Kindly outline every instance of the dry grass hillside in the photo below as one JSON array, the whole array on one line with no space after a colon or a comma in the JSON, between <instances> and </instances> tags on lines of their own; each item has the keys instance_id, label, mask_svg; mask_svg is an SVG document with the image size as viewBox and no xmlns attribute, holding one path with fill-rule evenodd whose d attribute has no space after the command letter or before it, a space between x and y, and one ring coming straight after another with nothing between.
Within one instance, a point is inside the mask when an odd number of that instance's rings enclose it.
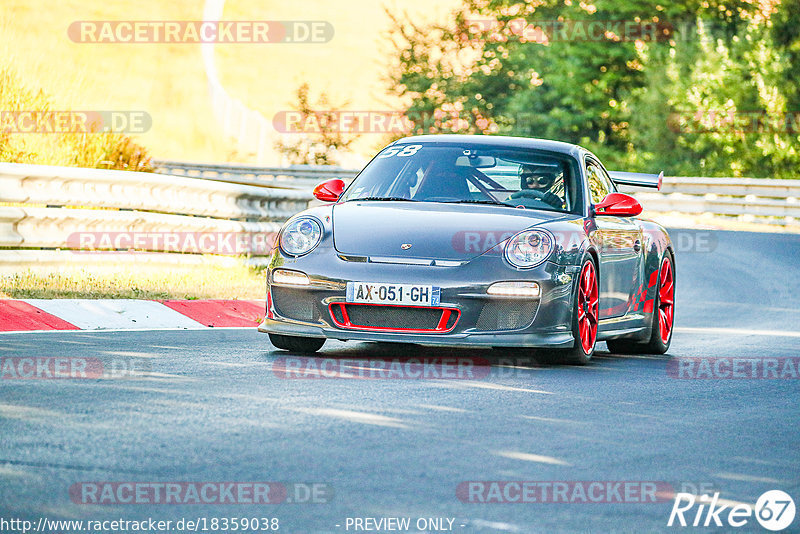
<instances>
[{"instance_id":1,"label":"dry grass hillside","mask_svg":"<svg viewBox=\"0 0 800 534\"><path fill-rule=\"evenodd\" d=\"M66 31L71 22L81 20L201 20L204 1L119 0L112 2L96 0L5 0L0 7L0 52L3 64L11 66L26 87L47 92L55 109L108 110L146 110L153 118L152 130L135 138L156 158L204 161L248 161L248 155L240 153L231 141L221 138L219 126L211 114L199 44L81 44L70 41ZM334 102L348 102L349 110L382 110L395 108L398 103L387 97L383 77L386 68L385 55L390 50L385 39L390 22L383 9L406 13L415 20L447 17L456 0L434 3L417 0L350 0L335 2L320 0L279 1L271 0L227 0L224 16L225 20L325 20L333 25L336 35L328 44L241 44L219 45L215 48L220 76L228 92L268 118L290 106L294 92L301 83L308 82L314 96L325 90ZM380 141L377 135L368 135L358 141L355 149L367 155Z\"/></svg>"}]
</instances>

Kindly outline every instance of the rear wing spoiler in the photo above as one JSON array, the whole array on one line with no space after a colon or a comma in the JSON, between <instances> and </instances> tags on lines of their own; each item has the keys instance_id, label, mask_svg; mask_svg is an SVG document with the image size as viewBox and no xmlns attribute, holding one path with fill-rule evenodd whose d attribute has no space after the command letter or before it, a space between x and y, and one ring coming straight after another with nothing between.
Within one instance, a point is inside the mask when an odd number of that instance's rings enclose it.
<instances>
[{"instance_id":1,"label":"rear wing spoiler","mask_svg":"<svg viewBox=\"0 0 800 534\"><path fill-rule=\"evenodd\" d=\"M609 171L609 175L611 179L616 185L620 185L636 187L655 188L660 190L662 183L663 175L663 171L658 174L659 175L653 174L613 171Z\"/></svg>"}]
</instances>

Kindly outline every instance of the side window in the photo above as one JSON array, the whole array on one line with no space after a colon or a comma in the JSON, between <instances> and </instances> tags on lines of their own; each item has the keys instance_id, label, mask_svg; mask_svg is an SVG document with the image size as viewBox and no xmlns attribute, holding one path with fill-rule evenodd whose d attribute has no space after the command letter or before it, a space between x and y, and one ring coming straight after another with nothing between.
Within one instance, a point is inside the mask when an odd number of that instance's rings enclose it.
<instances>
[{"instance_id":1,"label":"side window","mask_svg":"<svg viewBox=\"0 0 800 534\"><path fill-rule=\"evenodd\" d=\"M595 204L601 202L606 195L613 191L611 183L609 179L598 165L589 160L586 161L587 179L592 203Z\"/></svg>"},{"instance_id":2,"label":"side window","mask_svg":"<svg viewBox=\"0 0 800 534\"><path fill-rule=\"evenodd\" d=\"M602 166L598 166L601 174L604 180L609 186L609 192L617 192L618 190L615 183L611 179L607 172Z\"/></svg>"}]
</instances>

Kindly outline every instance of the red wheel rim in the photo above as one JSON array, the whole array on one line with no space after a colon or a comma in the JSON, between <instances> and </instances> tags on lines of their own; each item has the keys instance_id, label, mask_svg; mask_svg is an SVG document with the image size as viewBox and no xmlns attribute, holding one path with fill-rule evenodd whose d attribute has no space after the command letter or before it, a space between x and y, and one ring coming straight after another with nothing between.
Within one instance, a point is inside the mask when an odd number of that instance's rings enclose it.
<instances>
[{"instance_id":1,"label":"red wheel rim","mask_svg":"<svg viewBox=\"0 0 800 534\"><path fill-rule=\"evenodd\" d=\"M598 285L594 265L589 261L583 268L581 272L578 290L578 331L582 347L585 353L590 353L595 345L596 339L598 319Z\"/></svg>"},{"instance_id":2,"label":"red wheel rim","mask_svg":"<svg viewBox=\"0 0 800 534\"><path fill-rule=\"evenodd\" d=\"M659 325L661 340L665 344L669 341L673 324L674 308L674 281L671 264L668 258L665 258L661 266L659 278L660 282L659 289L659 307L658 311L659 317Z\"/></svg>"}]
</instances>

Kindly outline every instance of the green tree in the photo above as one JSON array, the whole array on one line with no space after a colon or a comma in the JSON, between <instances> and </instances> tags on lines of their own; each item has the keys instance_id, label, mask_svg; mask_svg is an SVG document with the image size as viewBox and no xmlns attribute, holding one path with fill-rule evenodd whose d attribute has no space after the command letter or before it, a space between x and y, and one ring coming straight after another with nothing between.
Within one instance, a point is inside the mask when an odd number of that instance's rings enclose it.
<instances>
[{"instance_id":1,"label":"green tree","mask_svg":"<svg viewBox=\"0 0 800 534\"><path fill-rule=\"evenodd\" d=\"M344 151L359 137L355 134L349 134L340 130L337 114L347 104L341 104L333 108L327 95L323 92L313 106L309 96L310 90L308 84L304 83L298 88L293 108L301 115L304 128L309 131L301 133L288 133L284 135L296 137L291 142L287 142L283 139L275 143L275 147L278 152L288 159L290 164L304 164L327 165L339 164L339 156Z\"/></svg>"},{"instance_id":2,"label":"green tree","mask_svg":"<svg viewBox=\"0 0 800 534\"><path fill-rule=\"evenodd\" d=\"M729 29L698 19L694 33L695 39L684 39L674 44L666 52L642 50L641 56L646 68L648 83L642 90L634 91L631 105L635 109L653 108L649 116L642 113L632 122L631 139L637 150L635 159L640 163L647 162L672 174L697 174L715 176L739 176L796 178L800 155L800 124L792 120L797 111L790 103L797 86L791 78L796 69L789 54L774 43L771 17L747 13L747 25L737 24L737 33L730 37ZM661 108L653 107L654 99L664 102Z\"/></svg>"},{"instance_id":3,"label":"green tree","mask_svg":"<svg viewBox=\"0 0 800 534\"><path fill-rule=\"evenodd\" d=\"M783 90L786 96L788 109L796 112L800 111L800 0L783 0L777 8L776 13L771 18L771 37L776 48L786 59L788 67L784 73L785 77Z\"/></svg>"},{"instance_id":4,"label":"green tree","mask_svg":"<svg viewBox=\"0 0 800 534\"><path fill-rule=\"evenodd\" d=\"M675 117L712 117L735 112L758 113L772 120L791 110L798 97L798 0L778 5L740 0L649 1L603 0L594 1L544 0L535 3L506 0L466 0L449 25L419 26L394 18L396 59L389 72L391 87L404 100L417 132L497 133L548 138L583 144L613 166L655 170L662 167L667 173L722 175L791 176L796 166L797 137L776 132L701 131L695 124L681 125ZM601 36L586 34L591 22L626 21L651 24L658 32L637 37L613 27ZM553 21L565 21L566 32L553 31ZM489 32L475 33L490 21L498 21ZM446 120L419 120L439 116Z\"/></svg>"},{"instance_id":5,"label":"green tree","mask_svg":"<svg viewBox=\"0 0 800 534\"><path fill-rule=\"evenodd\" d=\"M669 3L607 1L594 4L546 0L535 4L505 0L476 1L470 0L455 17L452 26L422 28L396 21L396 42L399 48L398 61L392 68L392 82L398 95L409 99L412 116L431 116L436 110L459 111L463 119L473 125L472 133L492 132L557 139L586 145L608 159L620 159L629 149L628 128L632 112L626 100L631 90L644 85L645 79L634 41L618 26L600 36L588 34L589 24L610 21L640 21L657 25L668 16L677 19L681 11ZM475 32L490 21L497 21L497 28L486 32ZM559 31L553 27L558 19L566 22L566 31ZM493 129L481 128L480 118L486 118Z\"/></svg>"}]
</instances>

